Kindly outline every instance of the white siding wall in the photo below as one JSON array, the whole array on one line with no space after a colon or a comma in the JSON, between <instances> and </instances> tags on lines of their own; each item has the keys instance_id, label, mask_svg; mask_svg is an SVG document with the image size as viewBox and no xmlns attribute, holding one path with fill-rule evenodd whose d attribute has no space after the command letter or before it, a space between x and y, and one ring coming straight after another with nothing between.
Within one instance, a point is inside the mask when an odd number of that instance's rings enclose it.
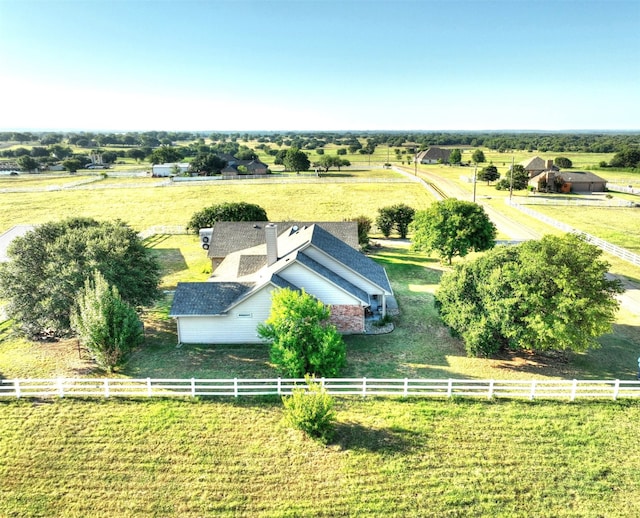
<instances>
[{"instance_id":1,"label":"white siding wall","mask_svg":"<svg viewBox=\"0 0 640 518\"><path fill-rule=\"evenodd\" d=\"M330 305L360 305L361 303L357 298L347 293L343 290L337 287L316 273L297 263L294 263L278 273L282 278L301 288L304 288L306 292L312 295L325 304Z\"/></svg>"},{"instance_id":2,"label":"white siding wall","mask_svg":"<svg viewBox=\"0 0 640 518\"><path fill-rule=\"evenodd\" d=\"M331 270L369 294L374 294L381 293L381 288L357 274L329 256L318 250L317 248L310 246L304 250L304 253L322 265Z\"/></svg>"},{"instance_id":3,"label":"white siding wall","mask_svg":"<svg viewBox=\"0 0 640 518\"><path fill-rule=\"evenodd\" d=\"M269 316L271 305L271 292L274 286L268 285L247 300L232 309L227 316L211 317L179 317L177 323L180 343L226 344L261 343L262 341L257 335L256 328L259 323L265 321Z\"/></svg>"}]
</instances>

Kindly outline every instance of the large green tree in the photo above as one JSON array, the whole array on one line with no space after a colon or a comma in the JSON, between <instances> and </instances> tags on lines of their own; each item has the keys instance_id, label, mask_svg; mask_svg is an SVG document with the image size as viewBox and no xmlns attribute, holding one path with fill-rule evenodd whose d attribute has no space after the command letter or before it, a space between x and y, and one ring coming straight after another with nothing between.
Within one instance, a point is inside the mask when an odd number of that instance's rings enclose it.
<instances>
[{"instance_id":1,"label":"large green tree","mask_svg":"<svg viewBox=\"0 0 640 518\"><path fill-rule=\"evenodd\" d=\"M507 173L505 178L499 181L496 185L496 189L501 190L508 190L512 188L514 190L521 190L526 189L529 179L530 179L529 174L521 164L515 164Z\"/></svg>"},{"instance_id":2,"label":"large green tree","mask_svg":"<svg viewBox=\"0 0 640 518\"><path fill-rule=\"evenodd\" d=\"M158 164L178 162L184 158L182 152L177 148L165 145L158 148L154 149L149 158L149 161L154 165Z\"/></svg>"},{"instance_id":3,"label":"large green tree","mask_svg":"<svg viewBox=\"0 0 640 518\"><path fill-rule=\"evenodd\" d=\"M91 279L86 280L84 286L77 294L74 309L71 314L71 327L82 344L87 348L98 365L109 372L125 362L132 350L143 342L143 329L142 324L134 308L122 300L115 286L110 286L101 274L96 271Z\"/></svg>"},{"instance_id":4,"label":"large green tree","mask_svg":"<svg viewBox=\"0 0 640 518\"><path fill-rule=\"evenodd\" d=\"M121 221L98 221L87 218L74 218L61 221L46 223L12 242L8 251L9 261L0 265L0 298L7 301L6 309L9 316L19 323L29 336L45 334L64 337L70 330L70 316L77 293L95 270L99 271L109 283L117 288L123 300L134 306L148 305L157 298L160 269L157 260L143 244L135 231Z\"/></svg>"},{"instance_id":5,"label":"large green tree","mask_svg":"<svg viewBox=\"0 0 640 518\"><path fill-rule=\"evenodd\" d=\"M385 237L389 237L394 228L402 239L406 238L409 227L414 218L415 210L405 204L397 204L395 205L378 209L378 215L376 219L376 225Z\"/></svg>"},{"instance_id":6,"label":"large green tree","mask_svg":"<svg viewBox=\"0 0 640 518\"><path fill-rule=\"evenodd\" d=\"M461 163L462 157L462 155L460 149L453 149L450 154L449 158L449 162L456 165Z\"/></svg>"},{"instance_id":7,"label":"large green tree","mask_svg":"<svg viewBox=\"0 0 640 518\"><path fill-rule=\"evenodd\" d=\"M472 160L475 164L482 163L486 162L486 159L484 153L481 149L477 149L473 152L472 156Z\"/></svg>"},{"instance_id":8,"label":"large green tree","mask_svg":"<svg viewBox=\"0 0 640 518\"><path fill-rule=\"evenodd\" d=\"M286 376L299 377L309 374L320 376L335 376L345 364L346 353L344 341L335 327L328 322L330 317L330 308L304 291L296 291L287 288L273 291L270 317L263 323L258 325L258 335L271 343L270 359Z\"/></svg>"},{"instance_id":9,"label":"large green tree","mask_svg":"<svg viewBox=\"0 0 640 518\"><path fill-rule=\"evenodd\" d=\"M435 251L450 264L454 256L466 256L469 252L488 250L495 245L496 228L482 207L474 203L450 198L433 204L427 209L416 213L410 228L414 232L412 245L415 250Z\"/></svg>"},{"instance_id":10,"label":"large green tree","mask_svg":"<svg viewBox=\"0 0 640 518\"><path fill-rule=\"evenodd\" d=\"M477 178L479 180L488 182L487 183L488 186L491 181L499 180L500 174L496 166L492 164L490 164L484 168L478 173Z\"/></svg>"},{"instance_id":11,"label":"large green tree","mask_svg":"<svg viewBox=\"0 0 640 518\"><path fill-rule=\"evenodd\" d=\"M18 158L16 162L18 165L21 171L28 172L34 171L39 167L39 162L30 156L24 155Z\"/></svg>"},{"instance_id":12,"label":"large green tree","mask_svg":"<svg viewBox=\"0 0 640 518\"><path fill-rule=\"evenodd\" d=\"M286 169L298 173L301 171L305 171L309 170L310 166L310 162L308 157L306 153L297 148L293 147L287 150L284 155L283 159L283 163Z\"/></svg>"},{"instance_id":13,"label":"large green tree","mask_svg":"<svg viewBox=\"0 0 640 518\"><path fill-rule=\"evenodd\" d=\"M266 211L258 205L244 202L229 202L209 206L193 214L186 228L196 235L198 235L200 229L213 227L217 221L268 221Z\"/></svg>"},{"instance_id":14,"label":"large green tree","mask_svg":"<svg viewBox=\"0 0 640 518\"><path fill-rule=\"evenodd\" d=\"M602 251L574 234L560 236L546 236L538 241L529 241L515 247L497 247L476 260L460 264L443 276L436 297L442 319L464 342L469 355L490 356L503 349L552 350L571 350L580 352L598 346L597 337L610 331L619 304L615 296L622 291L619 281L606 279L608 264L601 259Z\"/></svg>"},{"instance_id":15,"label":"large green tree","mask_svg":"<svg viewBox=\"0 0 640 518\"><path fill-rule=\"evenodd\" d=\"M227 162L213 153L201 153L196 156L190 164L189 169L190 173L198 175L209 176L218 174L227 166Z\"/></svg>"}]
</instances>

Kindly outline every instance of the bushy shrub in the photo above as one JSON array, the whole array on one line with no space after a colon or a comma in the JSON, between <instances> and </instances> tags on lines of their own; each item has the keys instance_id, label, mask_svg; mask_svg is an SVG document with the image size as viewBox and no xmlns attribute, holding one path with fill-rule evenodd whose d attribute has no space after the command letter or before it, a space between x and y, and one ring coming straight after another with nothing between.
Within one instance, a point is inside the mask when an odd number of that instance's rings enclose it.
<instances>
[{"instance_id":1,"label":"bushy shrub","mask_svg":"<svg viewBox=\"0 0 640 518\"><path fill-rule=\"evenodd\" d=\"M283 397L285 420L291 426L302 431L309 436L326 444L333 436L335 423L334 400L319 383L314 382L312 378L306 377L307 388L293 388L292 395Z\"/></svg>"}]
</instances>

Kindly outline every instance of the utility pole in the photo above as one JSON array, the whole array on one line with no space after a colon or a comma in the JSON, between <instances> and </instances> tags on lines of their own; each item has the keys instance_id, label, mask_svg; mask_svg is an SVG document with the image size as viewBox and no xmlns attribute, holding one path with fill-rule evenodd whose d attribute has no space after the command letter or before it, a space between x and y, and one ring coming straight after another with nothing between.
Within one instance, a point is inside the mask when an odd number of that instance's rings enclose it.
<instances>
[{"instance_id":1,"label":"utility pole","mask_svg":"<svg viewBox=\"0 0 640 518\"><path fill-rule=\"evenodd\" d=\"M512 156L512 164L510 178L510 185L509 200L511 203L513 189L513 185L514 165L514 156Z\"/></svg>"},{"instance_id":2,"label":"utility pole","mask_svg":"<svg viewBox=\"0 0 640 518\"><path fill-rule=\"evenodd\" d=\"M474 168L473 183L473 201L475 204L476 200L476 193L477 173L477 163Z\"/></svg>"}]
</instances>

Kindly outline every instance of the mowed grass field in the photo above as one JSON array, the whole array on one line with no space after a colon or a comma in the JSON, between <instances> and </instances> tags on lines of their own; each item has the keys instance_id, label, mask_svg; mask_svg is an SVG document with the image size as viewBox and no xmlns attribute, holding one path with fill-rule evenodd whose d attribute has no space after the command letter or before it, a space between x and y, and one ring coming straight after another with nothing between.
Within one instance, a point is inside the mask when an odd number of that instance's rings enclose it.
<instances>
[{"instance_id":1,"label":"mowed grass field","mask_svg":"<svg viewBox=\"0 0 640 518\"><path fill-rule=\"evenodd\" d=\"M3 516L56 517L114 516L121 517L160 517L247 516L266 517L369 516L412 517L631 517L640 514L640 478L638 472L637 424L640 419L640 404L625 402L493 402L460 400L338 399L336 436L326 447L285 426L281 403L276 399L231 400L73 400L0 402L0 512Z\"/></svg>"},{"instance_id":2,"label":"mowed grass field","mask_svg":"<svg viewBox=\"0 0 640 518\"><path fill-rule=\"evenodd\" d=\"M17 224L40 224L51 220L77 216L83 216L101 219L122 219L139 231L155 225L186 225L193 213L213 204L240 201L258 204L266 210L270 221L296 220L337 221L355 217L362 214L375 218L378 208L398 203L404 203L417 209L425 208L434 200L425 189L414 183L331 183L311 177L304 183L262 183L222 182L179 184L157 187L157 179L146 179L150 184L149 188L137 186L142 178L131 188L101 188L100 183L84 188L51 192L22 192L0 193L0 233ZM117 180L111 179L109 183L113 185ZM396 179L396 173L389 173Z\"/></svg>"}]
</instances>

